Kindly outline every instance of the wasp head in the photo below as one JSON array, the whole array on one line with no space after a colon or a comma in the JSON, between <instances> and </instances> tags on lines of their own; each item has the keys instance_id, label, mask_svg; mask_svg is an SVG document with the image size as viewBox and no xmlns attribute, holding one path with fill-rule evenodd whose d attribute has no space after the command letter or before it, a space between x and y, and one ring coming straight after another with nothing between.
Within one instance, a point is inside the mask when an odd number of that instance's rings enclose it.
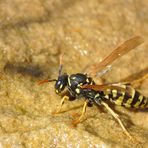
<instances>
[{"instance_id":1,"label":"wasp head","mask_svg":"<svg viewBox=\"0 0 148 148\"><path fill-rule=\"evenodd\" d=\"M59 75L58 80L56 80L55 86L55 90L57 94L61 93L67 85L68 81L68 75L66 74L61 74L63 75Z\"/></svg>"}]
</instances>

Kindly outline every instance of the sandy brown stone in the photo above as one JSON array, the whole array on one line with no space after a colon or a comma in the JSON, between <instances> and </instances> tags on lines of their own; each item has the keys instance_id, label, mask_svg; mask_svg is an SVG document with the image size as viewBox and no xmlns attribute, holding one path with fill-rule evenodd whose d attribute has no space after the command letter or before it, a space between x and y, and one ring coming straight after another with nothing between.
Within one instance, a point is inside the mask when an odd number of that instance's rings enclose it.
<instances>
[{"instance_id":1,"label":"sandy brown stone","mask_svg":"<svg viewBox=\"0 0 148 148\"><path fill-rule=\"evenodd\" d=\"M117 107L110 104L120 116L124 124L128 130L140 143L132 143L124 133L116 121L106 110L101 107L97 107L87 108L87 112L83 122L74 129L71 124L72 118L71 114L78 112L79 114L82 108L83 100L79 100L72 102L68 102L64 105L63 110L70 110L56 116L52 116L51 112L57 108L61 98L55 94L53 82L38 87L37 82L42 79L51 78L56 78L58 74L59 58L60 53L64 53L64 71L70 74L72 73L83 72L86 67L102 59L112 51L119 44L133 36L140 35L145 39L145 43L118 60L112 66L112 70L102 77L107 82L119 82L122 80L133 79L138 76L140 72L147 73L148 43L148 29L148 4L146 0L140 1L120 0L109 1L97 0L63 0L20 0L10 0L0 2L0 44L0 101L0 147L52 147L62 148L69 147L86 147L125 148L129 147L144 148L148 147L148 110L142 110L138 111L128 110L122 107ZM148 96L148 81L144 80L138 89L145 95Z\"/></svg>"}]
</instances>

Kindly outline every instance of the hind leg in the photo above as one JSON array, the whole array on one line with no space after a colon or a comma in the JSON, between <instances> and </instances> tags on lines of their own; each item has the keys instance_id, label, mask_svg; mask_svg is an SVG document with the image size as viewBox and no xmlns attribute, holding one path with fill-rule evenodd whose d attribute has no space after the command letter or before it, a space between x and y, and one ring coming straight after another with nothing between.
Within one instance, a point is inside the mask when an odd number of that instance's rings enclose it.
<instances>
[{"instance_id":1,"label":"hind leg","mask_svg":"<svg viewBox=\"0 0 148 148\"><path fill-rule=\"evenodd\" d=\"M123 124L117 113L116 113L108 106L109 105L104 102L101 102L101 103L112 115L118 122L121 127L123 131L130 139L130 140L134 141L133 137L132 137Z\"/></svg>"}]
</instances>

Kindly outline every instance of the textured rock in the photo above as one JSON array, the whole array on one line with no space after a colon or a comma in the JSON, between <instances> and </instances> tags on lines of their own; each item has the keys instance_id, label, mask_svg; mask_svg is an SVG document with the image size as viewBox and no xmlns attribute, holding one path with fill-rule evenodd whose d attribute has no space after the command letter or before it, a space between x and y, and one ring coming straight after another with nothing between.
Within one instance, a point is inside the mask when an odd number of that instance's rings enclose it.
<instances>
[{"instance_id":1,"label":"textured rock","mask_svg":"<svg viewBox=\"0 0 148 148\"><path fill-rule=\"evenodd\" d=\"M118 60L112 65L112 70L102 77L107 82L118 82L122 80L126 80L128 77L133 78L137 77L139 72L147 72L148 45L147 41L148 27L148 14L147 10L148 4L146 0L140 1L120 0L109 1L95 0L84 0L80 1L74 0L34 0L30 2L29 0L0 1L0 67L1 71L0 92L0 147L92 147L118 147L122 148L129 147L144 148L148 147L148 110L138 111L128 110L122 107L115 107L115 111L119 113L120 117L128 130L140 143L133 143L126 137L118 124L110 114L106 110L99 107L87 108L86 119L75 128L71 127L72 113L80 112L82 108L83 100L79 100L72 102L68 102L64 105L63 110L71 109L70 110L56 116L52 116L51 112L56 109L60 101L60 97L55 94L54 90L53 83L46 84L41 86L36 85L38 81L45 78L55 78L58 74L58 63L60 53L64 53L64 71L71 73L83 72L86 67L99 60L101 60L107 55L119 44L132 36L139 35L145 39L145 43ZM139 88L144 95L148 96L148 89L147 91L148 80L142 82Z\"/></svg>"}]
</instances>

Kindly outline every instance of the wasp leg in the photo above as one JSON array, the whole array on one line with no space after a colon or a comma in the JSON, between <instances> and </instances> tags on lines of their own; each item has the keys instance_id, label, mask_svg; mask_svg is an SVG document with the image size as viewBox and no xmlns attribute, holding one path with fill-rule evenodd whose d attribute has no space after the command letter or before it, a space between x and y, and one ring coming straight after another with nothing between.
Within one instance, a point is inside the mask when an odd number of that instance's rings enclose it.
<instances>
[{"instance_id":1,"label":"wasp leg","mask_svg":"<svg viewBox=\"0 0 148 148\"><path fill-rule=\"evenodd\" d=\"M148 78L148 73L139 78L133 80L125 81L124 83L124 81L119 84L127 85L131 85L135 88L138 88L143 81L147 78Z\"/></svg>"},{"instance_id":2,"label":"wasp leg","mask_svg":"<svg viewBox=\"0 0 148 148\"><path fill-rule=\"evenodd\" d=\"M61 100L59 108L58 107L57 111L52 112L53 116L55 114L57 114L61 113L62 106L63 106L65 101L68 100L69 100L69 96L63 96L62 100Z\"/></svg>"},{"instance_id":3,"label":"wasp leg","mask_svg":"<svg viewBox=\"0 0 148 148\"><path fill-rule=\"evenodd\" d=\"M86 111L86 106L87 108L88 101L84 101L86 102L84 103L82 112L79 118L73 121L72 123L75 127L79 122L80 124L81 120L83 117Z\"/></svg>"},{"instance_id":4,"label":"wasp leg","mask_svg":"<svg viewBox=\"0 0 148 148\"><path fill-rule=\"evenodd\" d=\"M148 73L146 74L140 78L137 79L132 81L131 84L133 86L137 87L137 85L142 83L148 76Z\"/></svg>"},{"instance_id":5,"label":"wasp leg","mask_svg":"<svg viewBox=\"0 0 148 148\"><path fill-rule=\"evenodd\" d=\"M126 135L130 138L130 140L134 141L133 137L132 137L128 131L127 131L119 117L118 114L117 114L108 106L109 105L104 102L101 102L101 104L105 106L107 110L111 113L118 122Z\"/></svg>"}]
</instances>

